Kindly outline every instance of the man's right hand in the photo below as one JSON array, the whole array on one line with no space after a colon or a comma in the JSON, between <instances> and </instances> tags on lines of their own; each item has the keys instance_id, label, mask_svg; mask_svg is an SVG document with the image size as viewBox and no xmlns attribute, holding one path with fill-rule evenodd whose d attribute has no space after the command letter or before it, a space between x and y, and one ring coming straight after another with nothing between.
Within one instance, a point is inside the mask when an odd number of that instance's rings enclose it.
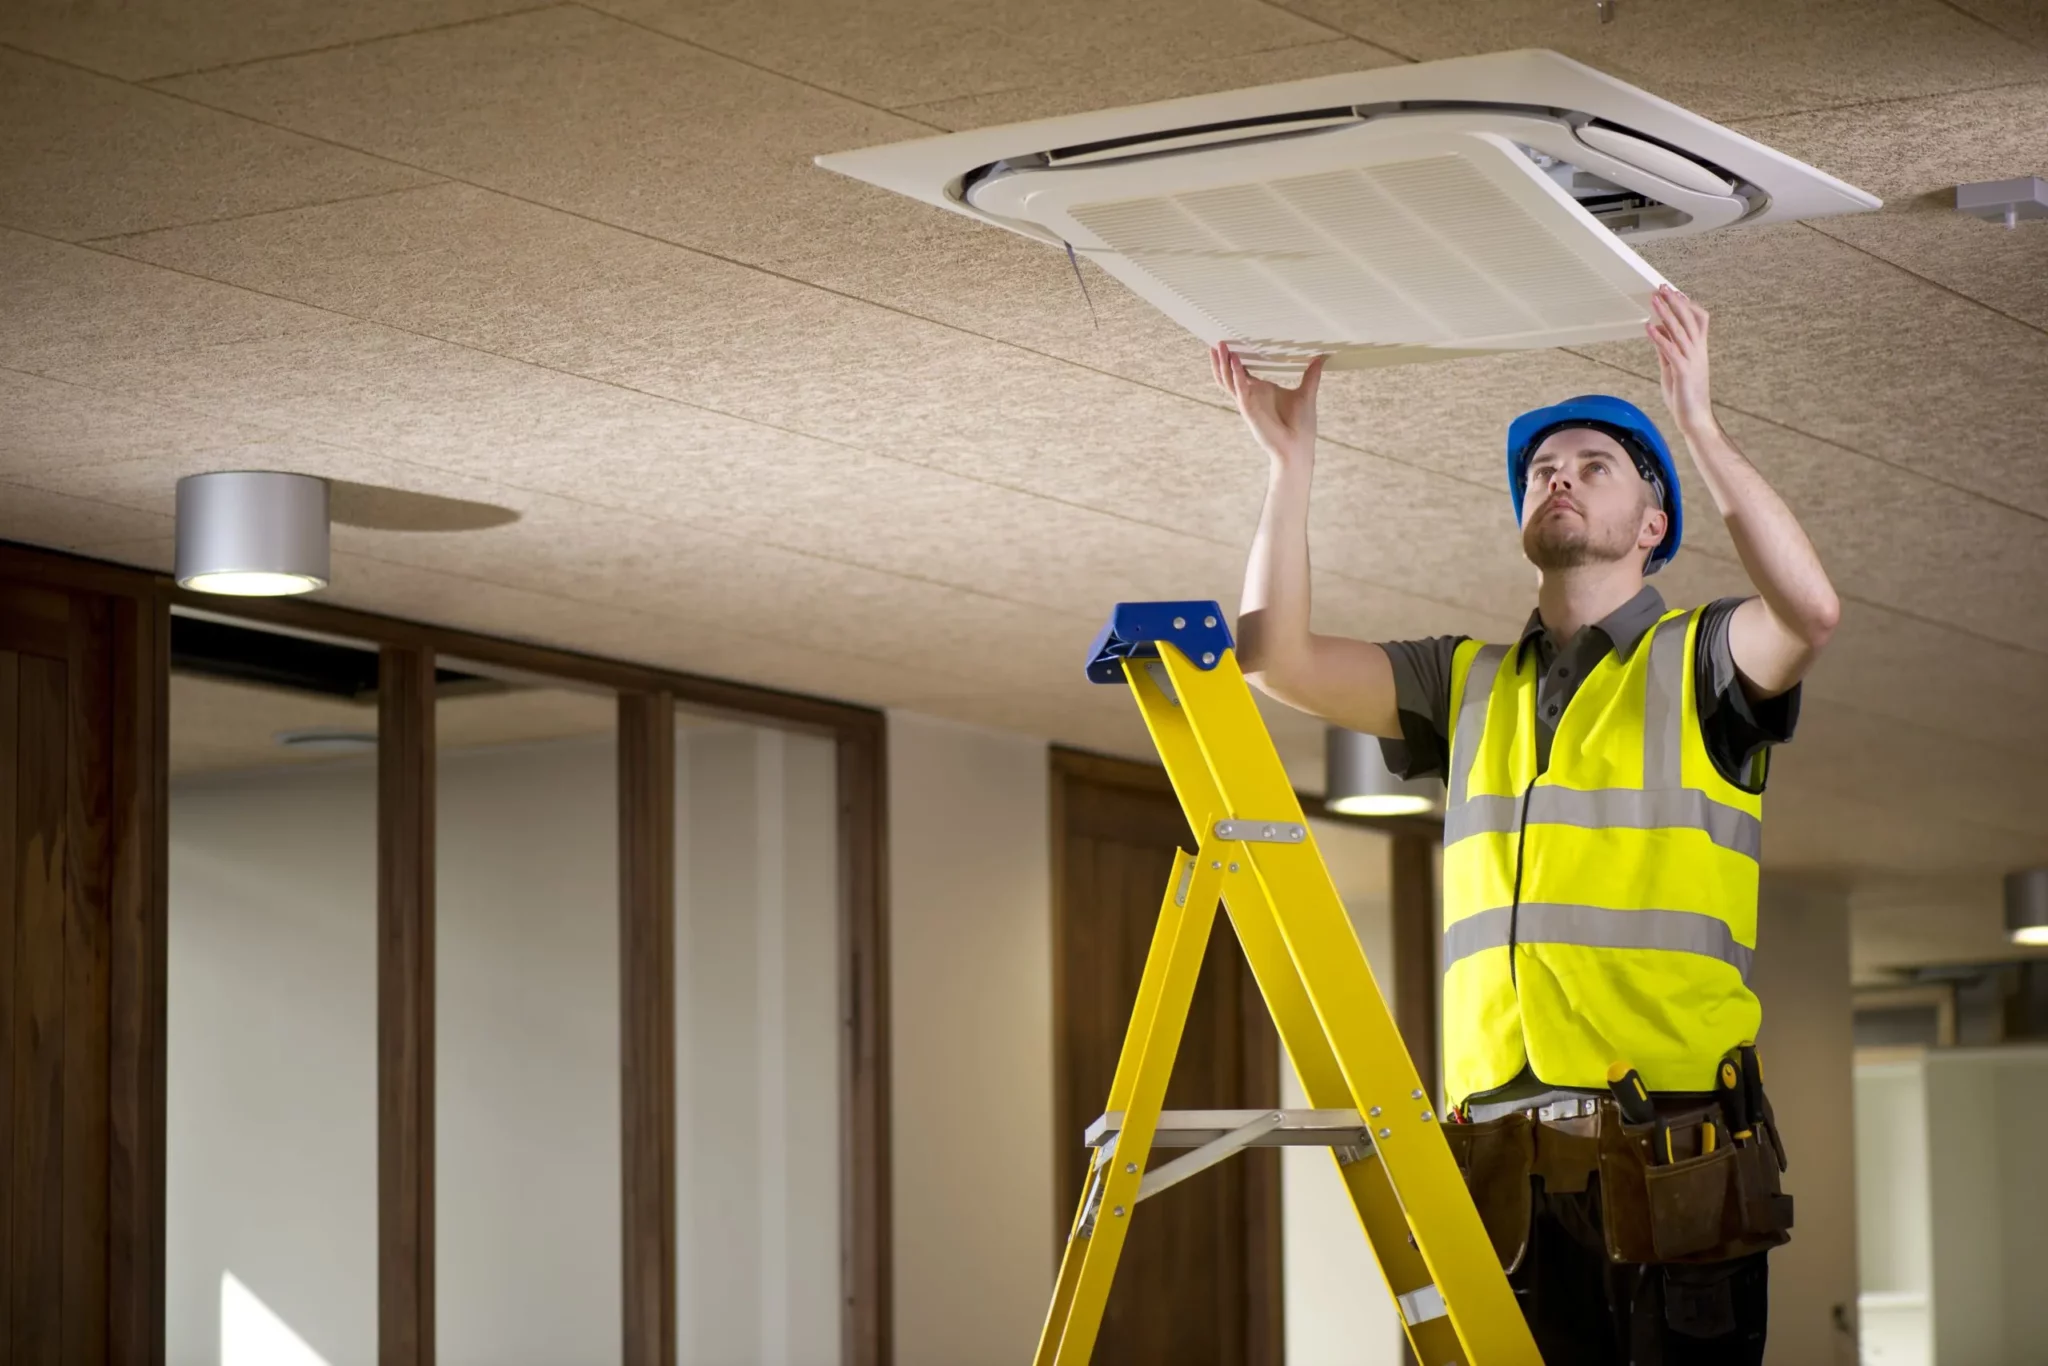
<instances>
[{"instance_id":1,"label":"man's right hand","mask_svg":"<svg viewBox=\"0 0 2048 1366\"><path fill-rule=\"evenodd\" d=\"M1216 382L1229 394L1261 447L1277 461L1287 465L1308 464L1313 458L1317 427L1316 400L1325 357L1317 356L1307 367L1298 386L1291 389L1251 376L1240 359L1221 341L1209 349Z\"/></svg>"}]
</instances>

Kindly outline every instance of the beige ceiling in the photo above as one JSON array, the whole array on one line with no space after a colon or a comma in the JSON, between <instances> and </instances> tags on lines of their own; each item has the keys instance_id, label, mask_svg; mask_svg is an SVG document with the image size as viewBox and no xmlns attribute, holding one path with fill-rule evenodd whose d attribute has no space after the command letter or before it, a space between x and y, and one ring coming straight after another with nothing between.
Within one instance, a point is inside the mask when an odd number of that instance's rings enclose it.
<instances>
[{"instance_id":1,"label":"beige ceiling","mask_svg":"<svg viewBox=\"0 0 2048 1366\"><path fill-rule=\"evenodd\" d=\"M1092 316L1063 255L813 169L814 154L982 124L1503 47L1554 46L1883 195L1884 213L1671 243L1648 254L1716 312L1718 392L1729 427L1805 517L1849 603L1841 636L1810 684L1802 733L1775 770L1770 858L1985 917L1996 870L2048 853L2048 224L2006 233L1945 207L1956 182L2048 172L2048 20L2037 0L1623 0L1605 25L1591 0L802 0L792 3L218 0L200 17L178 0L13 0L0 26L0 535L167 568L174 478L223 466L289 469L514 509L513 524L449 535L336 527L335 601L428 620L1143 753L1127 697L1081 683L1078 657L1111 602L1128 597L1233 597L1263 473L1190 338L1095 274ZM1633 343L1332 378L1316 522L1320 624L1373 636L1513 630L1531 598L1496 471L1500 430L1522 406L1596 388L1654 403L1653 356ZM1695 481L1690 549L1661 583L1675 601L1744 590L1743 576ZM1320 782L1316 727L1276 713L1275 730L1302 783Z\"/></svg>"}]
</instances>

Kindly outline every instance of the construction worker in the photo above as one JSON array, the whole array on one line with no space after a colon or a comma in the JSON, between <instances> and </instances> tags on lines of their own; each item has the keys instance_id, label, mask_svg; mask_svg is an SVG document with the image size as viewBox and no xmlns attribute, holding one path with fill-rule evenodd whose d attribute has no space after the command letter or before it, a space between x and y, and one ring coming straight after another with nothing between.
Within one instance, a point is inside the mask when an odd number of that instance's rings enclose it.
<instances>
[{"instance_id":1,"label":"construction worker","mask_svg":"<svg viewBox=\"0 0 2048 1366\"><path fill-rule=\"evenodd\" d=\"M1768 748L1792 737L1801 680L1834 631L1840 606L1814 548L1791 512L1718 425L1709 402L1708 313L1668 285L1656 294L1646 331L1658 357L1664 403L1758 593L1672 612L1646 581L1679 551L1683 513L1678 475L1662 434L1640 410L1616 397L1580 397L1518 417L1508 428L1506 473L1526 557L1537 568L1537 605L1518 641L1488 646L1456 636L1375 644L1311 630L1308 526L1320 360L1290 389L1254 378L1225 346L1212 351L1213 370L1271 460L1267 496L1247 569L1238 624L1239 659L1254 686L1329 723L1378 736L1395 773L1445 776L1443 1047L1447 1107L1471 1122L1542 1122L1584 1133L1617 1065L1634 1068L1664 1115L1713 1098L1721 1060L1756 1037L1760 1010L1746 980L1755 942L1762 794ZM1526 1249L1510 1277L1546 1361L1641 1366L1762 1362L1766 1321L1766 1251L1657 1265L1616 1264L1604 1228L1598 1175L1576 1192L1535 1185ZM1688 1152L1713 1141L1704 1123Z\"/></svg>"}]
</instances>

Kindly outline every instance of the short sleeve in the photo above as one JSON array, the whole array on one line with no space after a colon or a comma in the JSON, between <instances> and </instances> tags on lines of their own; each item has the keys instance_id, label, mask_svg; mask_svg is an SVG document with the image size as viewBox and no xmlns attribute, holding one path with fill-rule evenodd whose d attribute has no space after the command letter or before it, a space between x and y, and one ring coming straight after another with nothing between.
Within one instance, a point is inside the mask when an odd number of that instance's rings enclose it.
<instances>
[{"instance_id":1,"label":"short sleeve","mask_svg":"<svg viewBox=\"0 0 2048 1366\"><path fill-rule=\"evenodd\" d=\"M1396 701L1401 738L1381 740L1383 760L1397 776L1408 778L1445 774L1448 764L1453 662L1457 646L1468 637L1446 636L1418 640L1381 643L1391 662L1396 688Z\"/></svg>"},{"instance_id":2,"label":"short sleeve","mask_svg":"<svg viewBox=\"0 0 2048 1366\"><path fill-rule=\"evenodd\" d=\"M1734 661L1730 641L1730 624L1735 611L1746 599L1724 597L1703 608L1695 659L1696 705L1707 750L1721 776L1750 792L1764 791L1770 747L1791 741L1799 715L1801 688L1797 685L1786 693L1760 701L1750 699Z\"/></svg>"}]
</instances>

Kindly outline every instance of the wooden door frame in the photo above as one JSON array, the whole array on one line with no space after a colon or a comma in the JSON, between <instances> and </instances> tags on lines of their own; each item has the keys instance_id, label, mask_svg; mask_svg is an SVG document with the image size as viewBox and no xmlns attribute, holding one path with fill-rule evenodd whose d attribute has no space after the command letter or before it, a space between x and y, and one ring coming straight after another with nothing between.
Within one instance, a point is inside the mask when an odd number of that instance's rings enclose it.
<instances>
[{"instance_id":1,"label":"wooden door frame","mask_svg":"<svg viewBox=\"0 0 2048 1366\"><path fill-rule=\"evenodd\" d=\"M108 598L113 616L113 761L108 1270L109 1360L161 1366L165 1350L165 1144L169 622L174 605L279 628L353 638L378 647L390 682L380 688L379 917L379 1338L386 1366L432 1366L433 1344L433 985L432 667L444 655L615 691L620 701L621 946L657 950L622 963L623 1249L626 1292L619 1312L627 1366L670 1366L676 1360L672 966L658 957L673 936L673 787L673 726L661 723L677 704L833 738L837 756L840 1020L842 1351L844 1366L887 1366L892 1359L885 714L872 708L518 642L300 599L226 599L179 590L166 575L0 540L0 581Z\"/></svg>"}]
</instances>

